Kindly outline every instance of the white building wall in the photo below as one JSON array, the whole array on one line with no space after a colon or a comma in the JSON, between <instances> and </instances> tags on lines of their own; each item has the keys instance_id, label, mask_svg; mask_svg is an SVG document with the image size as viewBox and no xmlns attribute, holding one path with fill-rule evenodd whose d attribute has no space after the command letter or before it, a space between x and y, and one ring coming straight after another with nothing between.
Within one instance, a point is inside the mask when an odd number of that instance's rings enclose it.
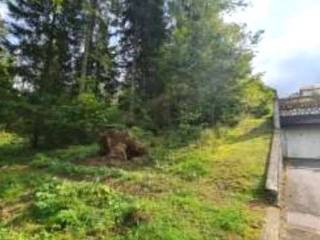
<instances>
[{"instance_id":1,"label":"white building wall","mask_svg":"<svg viewBox=\"0 0 320 240\"><path fill-rule=\"evenodd\" d=\"M320 159L320 126L296 126L292 128L286 128L282 130L282 144L284 157L291 158Z\"/></svg>"},{"instance_id":2,"label":"white building wall","mask_svg":"<svg viewBox=\"0 0 320 240\"><path fill-rule=\"evenodd\" d=\"M312 88L314 89L310 88L312 89L301 89L300 92L300 96L319 96L320 94L320 88Z\"/></svg>"}]
</instances>

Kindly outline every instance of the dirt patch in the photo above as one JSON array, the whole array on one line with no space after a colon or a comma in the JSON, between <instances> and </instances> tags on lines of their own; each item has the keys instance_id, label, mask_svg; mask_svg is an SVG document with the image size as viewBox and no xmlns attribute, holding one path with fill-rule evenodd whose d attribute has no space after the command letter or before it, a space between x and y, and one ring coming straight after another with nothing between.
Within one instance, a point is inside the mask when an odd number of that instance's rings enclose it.
<instances>
[{"instance_id":1,"label":"dirt patch","mask_svg":"<svg viewBox=\"0 0 320 240\"><path fill-rule=\"evenodd\" d=\"M105 157L101 157L97 156L99 157L94 157L90 158L80 161L76 161L75 163L83 165L92 166L105 166L108 162L106 158Z\"/></svg>"},{"instance_id":2,"label":"dirt patch","mask_svg":"<svg viewBox=\"0 0 320 240\"><path fill-rule=\"evenodd\" d=\"M103 156L95 156L97 157L93 157L79 161L75 161L74 164L77 164L87 166L92 166L97 167L102 166L100 167L106 166L113 167L117 167L125 169L135 168L141 166L145 166L147 162L147 158L142 157L140 158L135 158L130 160L123 160L115 159Z\"/></svg>"},{"instance_id":3,"label":"dirt patch","mask_svg":"<svg viewBox=\"0 0 320 240\"><path fill-rule=\"evenodd\" d=\"M150 221L151 216L144 212L140 210L136 209L132 209L132 210L127 212L123 217L122 222L121 220L122 225L128 227L132 227L140 225L142 223L144 223Z\"/></svg>"},{"instance_id":4,"label":"dirt patch","mask_svg":"<svg viewBox=\"0 0 320 240\"><path fill-rule=\"evenodd\" d=\"M26 209L30 208L32 204L30 203L32 202L28 201L26 202L19 202L14 204L6 205L0 205L0 221L7 222L9 222L13 220L18 216L22 214L26 211Z\"/></svg>"}]
</instances>

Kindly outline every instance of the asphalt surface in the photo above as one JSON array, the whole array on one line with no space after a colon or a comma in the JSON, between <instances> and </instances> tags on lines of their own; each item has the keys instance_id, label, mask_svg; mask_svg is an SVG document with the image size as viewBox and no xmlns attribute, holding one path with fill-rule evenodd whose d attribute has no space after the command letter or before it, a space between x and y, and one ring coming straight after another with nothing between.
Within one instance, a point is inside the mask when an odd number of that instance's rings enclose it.
<instances>
[{"instance_id":1,"label":"asphalt surface","mask_svg":"<svg viewBox=\"0 0 320 240\"><path fill-rule=\"evenodd\" d=\"M289 165L287 169L287 176L285 190L285 195L284 199L286 207L284 211L285 230L284 239L287 240L320 240L320 160L307 160L297 159L289 161Z\"/></svg>"}]
</instances>

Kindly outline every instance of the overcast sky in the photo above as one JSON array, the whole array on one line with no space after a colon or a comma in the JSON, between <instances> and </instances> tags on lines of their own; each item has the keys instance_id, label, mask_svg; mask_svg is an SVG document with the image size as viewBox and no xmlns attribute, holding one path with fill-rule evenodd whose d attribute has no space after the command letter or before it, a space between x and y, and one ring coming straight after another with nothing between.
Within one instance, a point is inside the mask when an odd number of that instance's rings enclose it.
<instances>
[{"instance_id":1,"label":"overcast sky","mask_svg":"<svg viewBox=\"0 0 320 240\"><path fill-rule=\"evenodd\" d=\"M3 17L5 13L5 8L3 3L0 3L0 15Z\"/></svg>"},{"instance_id":2,"label":"overcast sky","mask_svg":"<svg viewBox=\"0 0 320 240\"><path fill-rule=\"evenodd\" d=\"M254 66L255 72L265 72L264 80L267 84L277 89L281 97L297 90L301 86L311 85L316 83L320 83L320 32L319 28L320 18L320 0L251 0L251 6L244 10L233 15L232 20L248 24L248 29L253 31L260 30L266 30L262 41L257 49L257 56L254 62ZM0 14L3 16L6 12L4 6L0 4Z\"/></svg>"}]
</instances>

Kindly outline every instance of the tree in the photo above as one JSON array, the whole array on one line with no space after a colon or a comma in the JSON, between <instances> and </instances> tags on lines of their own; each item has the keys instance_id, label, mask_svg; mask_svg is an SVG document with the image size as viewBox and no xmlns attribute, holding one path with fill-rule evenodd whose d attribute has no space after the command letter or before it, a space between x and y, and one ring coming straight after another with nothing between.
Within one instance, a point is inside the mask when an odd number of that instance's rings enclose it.
<instances>
[{"instance_id":1,"label":"tree","mask_svg":"<svg viewBox=\"0 0 320 240\"><path fill-rule=\"evenodd\" d=\"M79 89L80 93L84 92L86 88L86 82L88 67L89 56L91 51L92 44L95 25L96 24L97 12L97 0L88 0L90 1L85 1L86 17L86 21L84 33L84 49L81 68L81 74L80 78Z\"/></svg>"},{"instance_id":2,"label":"tree","mask_svg":"<svg viewBox=\"0 0 320 240\"><path fill-rule=\"evenodd\" d=\"M33 1L17 0L7 1L10 17L6 24L8 33L2 42L11 57L0 62L0 69L7 85L21 101L17 119L20 125L17 129L29 136L35 147L40 142L60 142L59 135L68 133L68 141L73 143L76 137L87 139L91 136L88 131L97 132L91 125L100 126L108 122L103 109L114 108L113 104L118 102L129 126L136 125L155 130L181 127L236 123L244 110L251 113L260 107L249 104L245 94L252 91L260 96L266 89L260 88L251 73L252 47L257 41L258 35L250 36L242 26L224 23L223 13L242 5L242 1L222 0L40 0ZM101 120L101 124L94 121L94 116ZM268 99L263 96L258 100L262 102ZM48 141L52 135L54 140Z\"/></svg>"},{"instance_id":3,"label":"tree","mask_svg":"<svg viewBox=\"0 0 320 240\"><path fill-rule=\"evenodd\" d=\"M241 27L237 25L224 23L221 13L235 6L229 1L200 1L171 1L169 14L172 24L171 28L172 38L164 44L161 51L162 55L159 60L157 80L165 83L165 90L158 93L158 99L152 107L154 114L153 119L162 119L161 125L178 125L181 119L192 124L198 124L202 123L213 124L220 122L234 122L232 119L241 113L240 96L242 80L252 73L250 63L253 56L250 46L249 35L245 33ZM164 117L157 109L168 106Z\"/></svg>"},{"instance_id":4,"label":"tree","mask_svg":"<svg viewBox=\"0 0 320 240\"><path fill-rule=\"evenodd\" d=\"M121 47L121 60L126 69L126 77L128 82L132 82L137 93L144 98L149 98L155 95L159 88L159 83L155 80L156 70L156 63L159 56L159 51L166 37L166 25L164 13L164 0L148 0L144 1L134 0L125 0L122 5L121 26L122 31L120 43Z\"/></svg>"},{"instance_id":5,"label":"tree","mask_svg":"<svg viewBox=\"0 0 320 240\"><path fill-rule=\"evenodd\" d=\"M28 1L24 0L8 1L9 14L12 20L7 22L9 34L4 42L6 47L15 59L16 63L14 69L16 80L19 80L18 88L26 101L25 107L19 109L24 122L20 129L31 138L32 144L36 148L40 139L44 139L44 133L49 139L49 124L59 120L57 109L62 108L66 104L71 104L72 100L78 96L78 88L90 88L96 95L105 96L100 85L110 86L109 82L114 81L112 61L106 58L111 55L109 47L108 24L107 20L108 16L107 1L92 1L95 12L91 14L81 0L66 0L57 2L50 0ZM86 81L83 87L78 79L90 79L90 84Z\"/></svg>"},{"instance_id":6,"label":"tree","mask_svg":"<svg viewBox=\"0 0 320 240\"><path fill-rule=\"evenodd\" d=\"M12 75L10 70L13 64L12 59L9 55L5 48L1 45L0 46L0 94L1 98L0 105L0 127L2 124L6 124L9 122L12 115L13 114L12 109L17 99L17 93L13 87ZM1 42L5 36L6 32L4 27L4 23L1 18L0 21L0 36Z\"/></svg>"},{"instance_id":7,"label":"tree","mask_svg":"<svg viewBox=\"0 0 320 240\"><path fill-rule=\"evenodd\" d=\"M83 93L89 90L93 91L97 94L101 92L100 85L104 85L105 93L111 95L114 93L117 86L117 71L115 61L115 50L110 45L110 35L109 31L110 25L111 3L109 1L97 0L84 1L84 8L83 6L85 20L83 34L83 44L84 48L81 63L81 72L79 84L79 93Z\"/></svg>"},{"instance_id":8,"label":"tree","mask_svg":"<svg viewBox=\"0 0 320 240\"><path fill-rule=\"evenodd\" d=\"M147 103L154 98L162 87L162 83L156 80L157 68L157 62L160 56L160 50L162 45L167 37L167 24L165 14L165 1L161 0L148 0L144 1L134 0L126 0L122 1L118 1L118 6L116 14L118 21L118 32L119 46L118 63L122 71L124 90L122 96L121 104L125 110L129 111L128 118L128 122L146 121L148 117L148 113L143 103Z\"/></svg>"}]
</instances>

